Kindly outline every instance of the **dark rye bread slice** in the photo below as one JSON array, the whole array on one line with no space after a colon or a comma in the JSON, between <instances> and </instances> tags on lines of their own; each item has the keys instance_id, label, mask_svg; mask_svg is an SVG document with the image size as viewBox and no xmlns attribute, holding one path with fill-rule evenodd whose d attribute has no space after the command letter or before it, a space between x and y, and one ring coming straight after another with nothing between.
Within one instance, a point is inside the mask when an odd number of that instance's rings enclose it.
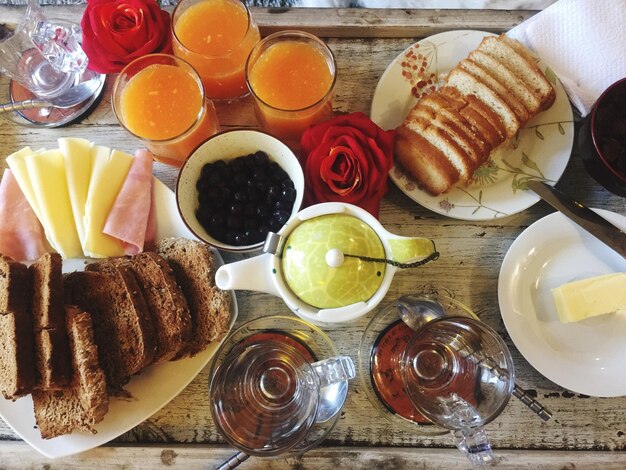
<instances>
[{"instance_id":1,"label":"dark rye bread slice","mask_svg":"<svg viewBox=\"0 0 626 470\"><path fill-rule=\"evenodd\" d=\"M32 393L33 398L35 418L43 440L71 433L74 429L95 433L93 426L102 420L107 412L109 402L105 375L100 366L98 356L98 348L95 342L91 315L74 306L66 306L66 329L68 334L71 351L72 372L72 380L67 388L60 390L36 390Z\"/></svg>"},{"instance_id":2,"label":"dark rye bread slice","mask_svg":"<svg viewBox=\"0 0 626 470\"><path fill-rule=\"evenodd\" d=\"M221 339L228 331L231 318L230 314L232 300L230 291L223 291L216 287L215 283L216 261L211 249L203 243L182 238L168 238L157 241L156 250L158 254L167 260L187 300L190 309L193 333L193 338L188 349L190 355L194 355L204 349L212 341Z\"/></svg>"},{"instance_id":3,"label":"dark rye bread slice","mask_svg":"<svg viewBox=\"0 0 626 470\"><path fill-rule=\"evenodd\" d=\"M131 377L153 361L156 349L154 331L146 305L134 275L127 267L115 267L105 273L88 271L68 273L64 275L64 291L66 303L76 305L91 313L94 325L95 340L99 347L100 363L106 374L108 384L113 392L118 391Z\"/></svg>"},{"instance_id":4,"label":"dark rye bread slice","mask_svg":"<svg viewBox=\"0 0 626 470\"><path fill-rule=\"evenodd\" d=\"M32 284L31 274L26 266L8 257L0 255L0 304L2 308L0 312L0 393L4 398L14 400L31 392L36 382L33 321L31 312Z\"/></svg>"},{"instance_id":5,"label":"dark rye bread slice","mask_svg":"<svg viewBox=\"0 0 626 470\"><path fill-rule=\"evenodd\" d=\"M70 353L65 324L65 309L63 304L62 259L58 253L45 253L29 267L32 275L33 285L33 300L32 309L35 334L35 343L36 363L38 378L36 387L43 390L65 388L69 382L71 376Z\"/></svg>"},{"instance_id":6,"label":"dark rye bread slice","mask_svg":"<svg viewBox=\"0 0 626 470\"><path fill-rule=\"evenodd\" d=\"M126 266L132 270L136 277L149 310L155 330L157 343L156 352L154 361L169 360L178 357L192 339L192 324L188 305L183 293L176 281L173 271L165 259L153 252L144 252L129 258L112 258L88 265L85 269L99 271L103 265L112 264Z\"/></svg>"}]
</instances>

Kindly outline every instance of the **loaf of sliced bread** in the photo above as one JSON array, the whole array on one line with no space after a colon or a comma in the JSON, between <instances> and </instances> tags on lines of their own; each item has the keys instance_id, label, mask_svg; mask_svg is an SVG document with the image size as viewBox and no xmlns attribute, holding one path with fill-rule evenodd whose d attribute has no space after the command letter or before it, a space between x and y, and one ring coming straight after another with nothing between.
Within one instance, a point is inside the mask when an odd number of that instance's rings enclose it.
<instances>
[{"instance_id":1,"label":"loaf of sliced bread","mask_svg":"<svg viewBox=\"0 0 626 470\"><path fill-rule=\"evenodd\" d=\"M167 238L157 241L156 252L165 259L171 267L178 283L186 298L190 309L193 333L191 342L186 351L189 355L193 355L204 349L213 341L221 339L227 332L230 324L231 292L219 290L215 284L216 260L209 246L200 242L181 238Z\"/></svg>"},{"instance_id":2,"label":"loaf of sliced bread","mask_svg":"<svg viewBox=\"0 0 626 470\"><path fill-rule=\"evenodd\" d=\"M33 323L31 310L32 290L32 278L27 266L0 254L0 393L4 398L14 400L31 392L36 382Z\"/></svg>"},{"instance_id":3,"label":"loaf of sliced bread","mask_svg":"<svg viewBox=\"0 0 626 470\"><path fill-rule=\"evenodd\" d=\"M530 54L522 45L504 35L483 38L479 46L449 72L442 87L422 98L409 113L397 131L394 153L396 161L427 191L434 195L442 194L458 183L464 184L472 179L474 171L481 165L486 162L496 149L506 144L535 114L551 106L555 98L555 91Z\"/></svg>"},{"instance_id":4,"label":"loaf of sliced bread","mask_svg":"<svg viewBox=\"0 0 626 470\"><path fill-rule=\"evenodd\" d=\"M66 303L76 305L91 313L94 326L95 340L99 346L100 362L105 372L108 384L112 391L119 391L132 375L140 371L154 360L156 349L155 333L146 304L136 279L130 268L122 266L112 266L99 272L86 271L64 274L64 291Z\"/></svg>"},{"instance_id":5,"label":"loaf of sliced bread","mask_svg":"<svg viewBox=\"0 0 626 470\"><path fill-rule=\"evenodd\" d=\"M62 266L62 257L57 253L45 253L29 267L32 274L33 284L33 299L32 308L35 337L35 348L38 379L36 387L43 390L63 388L68 385L71 374L71 365L69 345L65 325L65 311L63 301Z\"/></svg>"},{"instance_id":6,"label":"loaf of sliced bread","mask_svg":"<svg viewBox=\"0 0 626 470\"><path fill-rule=\"evenodd\" d=\"M66 388L59 390L35 390L32 395L36 422L41 434L42 438L47 439L71 433L74 429L95 433L94 425L103 419L108 410L108 401L107 388L105 376L99 364L98 349L94 339L93 323L90 314L76 307L68 306L66 312L66 330L68 334L71 352L72 374L71 382Z\"/></svg>"},{"instance_id":7,"label":"loaf of sliced bread","mask_svg":"<svg viewBox=\"0 0 626 470\"><path fill-rule=\"evenodd\" d=\"M153 252L144 252L129 258L111 258L88 265L86 270L101 271L105 265L110 264L129 267L136 277L150 314L152 323L155 329L156 339L156 350L154 362L177 358L183 351L192 339L192 323L188 305L183 293L176 281L173 271L165 259Z\"/></svg>"}]
</instances>

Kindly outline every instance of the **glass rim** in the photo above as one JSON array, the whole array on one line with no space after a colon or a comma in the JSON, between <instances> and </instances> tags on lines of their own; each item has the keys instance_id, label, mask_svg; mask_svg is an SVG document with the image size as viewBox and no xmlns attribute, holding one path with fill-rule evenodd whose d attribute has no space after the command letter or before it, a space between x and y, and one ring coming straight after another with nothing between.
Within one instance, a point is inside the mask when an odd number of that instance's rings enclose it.
<instances>
[{"instance_id":1,"label":"glass rim","mask_svg":"<svg viewBox=\"0 0 626 470\"><path fill-rule=\"evenodd\" d=\"M273 33L267 36L257 43L251 51L246 60L245 67L245 80L251 95L265 106L273 110L281 112L292 113L302 112L316 107L325 102L333 92L337 79L337 67L335 55L325 42L318 37L308 32L297 30L284 30ZM322 49L329 54L333 68L332 72L333 78L328 90L320 99L310 105L301 108L291 109L285 109L274 106L268 103L257 95L249 80L249 74L250 60L259 49L270 41L283 36L291 36L295 38L307 38L322 46Z\"/></svg>"},{"instance_id":2,"label":"glass rim","mask_svg":"<svg viewBox=\"0 0 626 470\"><path fill-rule=\"evenodd\" d=\"M189 48L182 42L176 33L175 28L175 20L177 11L181 5L190 3L194 0L180 0L176 5L172 12L170 24L170 29L172 37L172 41L181 47L185 52L205 58L210 59L217 59L226 58L235 52L238 51L250 33L254 26L254 22L250 10L242 0L225 0L232 4L237 4L244 8L247 18L247 27L245 33L235 47L221 54L212 55L204 54ZM199 0L194 3L198 4L206 0Z\"/></svg>"},{"instance_id":3,"label":"glass rim","mask_svg":"<svg viewBox=\"0 0 626 470\"><path fill-rule=\"evenodd\" d=\"M206 98L204 88L200 77L195 69L185 60L172 54L158 53L154 53L141 56L128 63L124 67L119 73L114 83L111 94L111 102L114 113L120 125L133 136L144 142L148 142L160 144L173 143L186 137L202 120L206 112ZM147 61L160 58L167 59L175 62L179 62L191 75L198 86L200 92L201 104L200 109L193 123L185 130L176 136L164 139L153 139L140 136L128 128L122 118L122 111L117 109L116 103L121 96L122 92L117 89L122 86L122 78L131 66L135 66L142 61ZM145 70L144 66L141 70ZM138 72L132 75L135 76ZM152 63L147 65L154 65Z\"/></svg>"}]
</instances>

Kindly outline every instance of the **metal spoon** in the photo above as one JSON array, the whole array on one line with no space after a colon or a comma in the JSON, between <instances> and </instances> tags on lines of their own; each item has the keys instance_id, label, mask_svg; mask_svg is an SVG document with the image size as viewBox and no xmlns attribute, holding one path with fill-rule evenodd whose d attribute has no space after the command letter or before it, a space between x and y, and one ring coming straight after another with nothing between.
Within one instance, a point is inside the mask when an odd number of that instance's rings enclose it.
<instances>
[{"instance_id":1,"label":"metal spoon","mask_svg":"<svg viewBox=\"0 0 626 470\"><path fill-rule=\"evenodd\" d=\"M44 100L42 99L34 99L0 105L0 114L3 113L35 108L53 107L63 109L70 108L84 101L93 94L101 83L101 79L95 78L72 87L62 94L58 96Z\"/></svg>"},{"instance_id":2,"label":"metal spoon","mask_svg":"<svg viewBox=\"0 0 626 470\"><path fill-rule=\"evenodd\" d=\"M440 303L435 300L411 295L407 295L399 298L396 303L399 316L405 324L415 331L425 324L435 319L447 316L445 309ZM515 384L512 394L539 416L542 420L547 421L552 417L552 413L531 396L522 388ZM477 358L482 365L496 373L504 373L488 358L482 357Z\"/></svg>"}]
</instances>

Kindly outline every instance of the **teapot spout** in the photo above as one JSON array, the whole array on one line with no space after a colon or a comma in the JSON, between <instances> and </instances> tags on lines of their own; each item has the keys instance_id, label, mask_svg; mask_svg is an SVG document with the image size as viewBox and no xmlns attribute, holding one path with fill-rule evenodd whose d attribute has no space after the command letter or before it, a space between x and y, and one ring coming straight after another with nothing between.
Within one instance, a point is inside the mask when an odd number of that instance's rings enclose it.
<instances>
[{"instance_id":1,"label":"teapot spout","mask_svg":"<svg viewBox=\"0 0 626 470\"><path fill-rule=\"evenodd\" d=\"M221 266L217 271L215 277L215 282L218 288L225 290L247 290L268 293L280 297L280 295L273 281L271 272L272 258L273 254L266 253L261 255Z\"/></svg>"},{"instance_id":2,"label":"teapot spout","mask_svg":"<svg viewBox=\"0 0 626 470\"><path fill-rule=\"evenodd\" d=\"M402 264L409 264L418 262L424 260L424 262L435 260L439 257L434 241L428 238L412 237L401 237L390 234L387 240L391 253L391 259L396 262Z\"/></svg>"}]
</instances>

